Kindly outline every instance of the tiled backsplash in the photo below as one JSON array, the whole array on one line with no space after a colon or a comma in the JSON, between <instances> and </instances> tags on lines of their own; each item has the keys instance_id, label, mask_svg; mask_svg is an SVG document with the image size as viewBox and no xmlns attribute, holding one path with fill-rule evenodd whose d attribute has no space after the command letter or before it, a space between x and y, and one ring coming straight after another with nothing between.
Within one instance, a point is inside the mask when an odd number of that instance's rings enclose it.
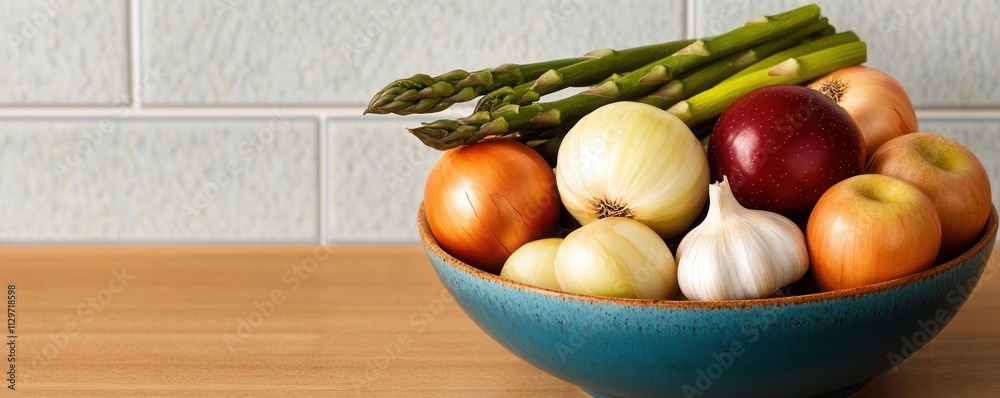
<instances>
[{"instance_id":1,"label":"tiled backsplash","mask_svg":"<svg viewBox=\"0 0 1000 398\"><path fill-rule=\"evenodd\" d=\"M425 177L438 156L402 129L437 117L360 116L370 96L390 80L420 72L439 73L456 68L477 69L506 62L527 62L575 56L593 49L631 46L720 33L754 16L782 11L807 0L637 0L606 2L597 0L413 1L118 0L0 1L0 157L0 243L11 242L205 242L390 243L416 241L415 217ZM878 1L818 1L838 29L855 31L869 43L869 64L887 70L903 83L918 108L922 130L941 133L968 145L986 165L994 181L994 202L1000 202L1000 177L1000 35L1000 3L988 0L941 1L919 0Z\"/></svg>"}]
</instances>

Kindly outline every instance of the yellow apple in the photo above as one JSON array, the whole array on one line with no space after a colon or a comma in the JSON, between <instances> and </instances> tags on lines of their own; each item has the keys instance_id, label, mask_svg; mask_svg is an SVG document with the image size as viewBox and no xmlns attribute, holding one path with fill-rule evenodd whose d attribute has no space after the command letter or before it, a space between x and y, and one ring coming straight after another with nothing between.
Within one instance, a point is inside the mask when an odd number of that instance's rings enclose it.
<instances>
[{"instance_id":1,"label":"yellow apple","mask_svg":"<svg viewBox=\"0 0 1000 398\"><path fill-rule=\"evenodd\" d=\"M932 201L915 186L899 179L882 175L866 174L847 179L833 186L821 196L808 221L806 235L813 275L820 289L825 291L852 288L895 279L929 268L934 264L941 242L941 225Z\"/></svg>"},{"instance_id":2,"label":"yellow apple","mask_svg":"<svg viewBox=\"0 0 1000 398\"><path fill-rule=\"evenodd\" d=\"M926 194L934 204L941 220L942 232L941 257L946 260L958 255L968 249L979 237L992 209L992 199L989 177L984 167L974 154L959 143L938 135L923 133L915 133L892 139L878 149L871 158L867 167L868 172L890 176L904 180L916 186Z\"/></svg>"}]
</instances>

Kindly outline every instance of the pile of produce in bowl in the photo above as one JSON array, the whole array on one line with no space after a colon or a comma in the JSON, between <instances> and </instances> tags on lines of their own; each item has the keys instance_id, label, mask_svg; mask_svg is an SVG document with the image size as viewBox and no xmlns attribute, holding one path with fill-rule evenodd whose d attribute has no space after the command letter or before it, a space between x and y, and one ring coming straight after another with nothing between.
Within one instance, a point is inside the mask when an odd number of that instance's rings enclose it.
<instances>
[{"instance_id":1,"label":"pile of produce in bowl","mask_svg":"<svg viewBox=\"0 0 1000 398\"><path fill-rule=\"evenodd\" d=\"M899 82L885 72L865 66L867 46L853 32L837 32L814 4L757 19L721 35L620 50L598 50L580 57L523 65L509 64L473 72L457 70L437 76L419 75L392 82L373 98L366 113L405 115L438 112L453 104L480 98L471 116L426 123L409 131L426 145L446 151L428 177L419 222L435 271L468 314L493 338L532 364L600 396L810 396L854 391L870 378L902 362L944 327L969 295L989 257L998 227L987 173L974 154L954 140L919 130L913 106ZM545 96L568 87L591 88L559 100L547 101ZM923 343L906 345L917 333L924 333Z\"/></svg>"}]
</instances>

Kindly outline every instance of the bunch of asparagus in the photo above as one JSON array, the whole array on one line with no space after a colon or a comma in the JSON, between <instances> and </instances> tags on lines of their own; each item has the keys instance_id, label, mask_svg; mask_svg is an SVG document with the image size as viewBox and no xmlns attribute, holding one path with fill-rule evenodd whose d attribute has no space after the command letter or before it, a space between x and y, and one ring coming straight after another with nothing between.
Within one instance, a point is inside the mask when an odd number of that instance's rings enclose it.
<instances>
[{"instance_id":1,"label":"bunch of asparagus","mask_svg":"<svg viewBox=\"0 0 1000 398\"><path fill-rule=\"evenodd\" d=\"M592 52L582 57L523 65L507 64L471 73L459 69L436 77L421 74L391 82L372 99L365 113L394 114L434 113L455 104L482 96L473 114L464 118L439 120L408 130L427 145L442 151L493 136L516 139L534 146L542 152L551 152L576 120L604 105L619 101L637 101L660 107L680 117L702 138L712 130L698 125L713 120L731 103L746 93L761 87L784 84L802 84L840 68L863 63L866 59L866 45L852 32L837 33L815 5L808 5L780 14L756 18L733 30L715 37L678 41L623 50L603 50ZM542 96L570 87L594 86L588 90L556 101L541 102Z\"/></svg>"}]
</instances>

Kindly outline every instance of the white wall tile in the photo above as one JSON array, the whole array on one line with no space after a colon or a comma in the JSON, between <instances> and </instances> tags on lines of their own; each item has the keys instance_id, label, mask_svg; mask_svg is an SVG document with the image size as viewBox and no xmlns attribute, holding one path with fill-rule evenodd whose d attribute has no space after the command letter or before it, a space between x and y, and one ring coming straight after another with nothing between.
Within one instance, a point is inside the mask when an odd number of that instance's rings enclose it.
<instances>
[{"instance_id":1,"label":"white wall tile","mask_svg":"<svg viewBox=\"0 0 1000 398\"><path fill-rule=\"evenodd\" d=\"M507 62L523 63L578 56L590 50L611 47L627 47L678 39L684 36L684 1L636 0L609 2L596 0L440 1L436 2L385 0L366 2L338 1L304 1L224 0L189 2L150 0L143 3L144 62L170 71L166 90L158 90L144 98L150 104L257 104L261 103L310 104L364 104L389 81L419 73L438 74L457 68L479 69Z\"/></svg>"},{"instance_id":2,"label":"white wall tile","mask_svg":"<svg viewBox=\"0 0 1000 398\"><path fill-rule=\"evenodd\" d=\"M328 122L329 145L328 174L329 189L328 216L328 236L332 243L418 242L419 238L416 223L416 215L423 196L423 190L427 175L442 153L428 148L404 129L419 125L418 119L374 119L370 117L365 119L332 120Z\"/></svg>"},{"instance_id":3,"label":"white wall tile","mask_svg":"<svg viewBox=\"0 0 1000 398\"><path fill-rule=\"evenodd\" d=\"M315 119L294 119L249 161L244 144L268 128L269 118L225 119L215 116L191 119L182 112L163 120L138 115L123 121L114 120L96 144L80 147L100 124L100 119L57 120L0 119L0 240L18 242L315 242L319 237L321 206L325 210L327 243L417 242L415 219L426 176L440 155L409 135L404 129L438 117L349 117L327 119L327 159L321 163ZM370 1L210 0L194 2L141 0L141 77L162 76L145 87L143 105L172 106L292 104L361 106L388 81L416 73L440 73L456 68L478 69L506 62L524 63L578 55L597 48L623 48L682 38L686 32L686 0L634 0L607 2L597 0L427 1ZM933 1L929 0L818 0L825 13L840 30L853 29L869 43L869 64L887 70L903 83L918 107L1000 107L999 26L990 19L1000 14L1000 3L984 0ZM0 106L103 105L127 99L129 88L128 1L41 0L0 2L0 56ZM987 120L921 120L922 131L942 133L970 147L986 165L994 184L994 203L1000 202L1000 117ZM695 35L721 34L753 16L783 11L812 0L692 0ZM239 175L214 192L213 173L224 170L231 159L242 163ZM38 28L17 45L13 39L34 17ZM326 168L327 202L320 203L320 167ZM77 160L74 151L91 150Z\"/></svg>"},{"instance_id":4,"label":"white wall tile","mask_svg":"<svg viewBox=\"0 0 1000 398\"><path fill-rule=\"evenodd\" d=\"M917 107L1000 106L1000 51L996 48L1000 40L1000 25L995 21L1000 12L1000 2L988 0L897 0L893 1L871 0L695 0L695 33L700 36L722 33L750 18L764 14L773 14L807 3L817 2L838 31L853 30L868 44L868 65L887 71L902 83Z\"/></svg>"},{"instance_id":5,"label":"white wall tile","mask_svg":"<svg viewBox=\"0 0 1000 398\"><path fill-rule=\"evenodd\" d=\"M990 176L991 185L994 205L1000 207L1000 117L992 120L976 120L962 121L940 120L920 120L920 131L923 132L939 134L959 142L971 150L980 159Z\"/></svg>"},{"instance_id":6,"label":"white wall tile","mask_svg":"<svg viewBox=\"0 0 1000 398\"><path fill-rule=\"evenodd\" d=\"M109 1L89 0L44 0L40 1L0 1L0 72L0 105L55 104L111 104L117 101L128 101L128 41L127 2L122 0Z\"/></svg>"},{"instance_id":7,"label":"white wall tile","mask_svg":"<svg viewBox=\"0 0 1000 398\"><path fill-rule=\"evenodd\" d=\"M9 241L56 242L278 241L311 242L318 241L318 135L315 121L281 118L245 120L157 120L5 121L0 125L0 227Z\"/></svg>"}]
</instances>

